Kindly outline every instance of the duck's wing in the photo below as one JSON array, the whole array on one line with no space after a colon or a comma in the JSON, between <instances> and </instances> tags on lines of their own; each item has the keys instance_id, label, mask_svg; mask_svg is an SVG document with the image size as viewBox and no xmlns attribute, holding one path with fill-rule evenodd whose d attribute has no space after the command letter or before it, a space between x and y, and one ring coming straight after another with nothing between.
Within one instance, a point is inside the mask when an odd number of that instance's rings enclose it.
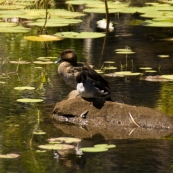
<instances>
[{"instance_id":1,"label":"duck's wing","mask_svg":"<svg viewBox=\"0 0 173 173\"><path fill-rule=\"evenodd\" d=\"M88 77L92 80L94 85L99 88L109 92L110 94L110 90L109 83L99 74L87 64L85 63L84 62L83 69L84 70L87 72Z\"/></svg>"}]
</instances>

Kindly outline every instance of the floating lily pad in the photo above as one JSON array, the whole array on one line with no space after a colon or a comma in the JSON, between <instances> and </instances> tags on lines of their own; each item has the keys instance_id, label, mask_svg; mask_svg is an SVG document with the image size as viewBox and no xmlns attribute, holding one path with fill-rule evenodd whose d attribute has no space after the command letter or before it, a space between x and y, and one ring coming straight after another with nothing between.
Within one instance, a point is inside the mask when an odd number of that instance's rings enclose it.
<instances>
[{"instance_id":1,"label":"floating lily pad","mask_svg":"<svg viewBox=\"0 0 173 173\"><path fill-rule=\"evenodd\" d=\"M0 27L12 27L18 25L15 23L4 22L0 22Z\"/></svg>"},{"instance_id":2,"label":"floating lily pad","mask_svg":"<svg viewBox=\"0 0 173 173\"><path fill-rule=\"evenodd\" d=\"M21 61L10 61L11 64L30 64L32 62L23 61L19 60Z\"/></svg>"},{"instance_id":3,"label":"floating lily pad","mask_svg":"<svg viewBox=\"0 0 173 173\"><path fill-rule=\"evenodd\" d=\"M117 68L118 67L110 66L106 67L108 66L103 67L104 70L116 70Z\"/></svg>"},{"instance_id":4,"label":"floating lily pad","mask_svg":"<svg viewBox=\"0 0 173 173\"><path fill-rule=\"evenodd\" d=\"M0 81L0 84L4 84L8 82Z\"/></svg>"},{"instance_id":5,"label":"floating lily pad","mask_svg":"<svg viewBox=\"0 0 173 173\"><path fill-rule=\"evenodd\" d=\"M70 1L66 1L67 4L77 5L90 4L103 4L103 2L102 1L98 1L98 0L97 1L93 1L89 0L88 1L84 0L72 0Z\"/></svg>"},{"instance_id":6,"label":"floating lily pad","mask_svg":"<svg viewBox=\"0 0 173 173\"><path fill-rule=\"evenodd\" d=\"M103 152L108 151L108 149L103 147L88 147L84 148L80 148L81 151L86 152Z\"/></svg>"},{"instance_id":7,"label":"floating lily pad","mask_svg":"<svg viewBox=\"0 0 173 173\"><path fill-rule=\"evenodd\" d=\"M113 144L108 144L110 145L106 144L97 144L95 145L94 146L94 147L99 148L107 148L105 149L115 148L117 146Z\"/></svg>"},{"instance_id":8,"label":"floating lily pad","mask_svg":"<svg viewBox=\"0 0 173 173\"><path fill-rule=\"evenodd\" d=\"M67 143L77 143L81 141L82 140L78 138L66 137L60 137L58 138L52 138L48 139L48 141L52 142L55 141L53 142L58 141L59 141Z\"/></svg>"},{"instance_id":9,"label":"floating lily pad","mask_svg":"<svg viewBox=\"0 0 173 173\"><path fill-rule=\"evenodd\" d=\"M115 72L116 75L128 75L132 73L131 71L122 71L118 72Z\"/></svg>"},{"instance_id":10,"label":"floating lily pad","mask_svg":"<svg viewBox=\"0 0 173 173\"><path fill-rule=\"evenodd\" d=\"M103 63L107 65L108 64L115 64L115 62L113 61L104 61Z\"/></svg>"},{"instance_id":11,"label":"floating lily pad","mask_svg":"<svg viewBox=\"0 0 173 173\"><path fill-rule=\"evenodd\" d=\"M0 158L4 158L11 159L19 157L20 155L13 153L9 153L11 154L0 154Z\"/></svg>"},{"instance_id":12,"label":"floating lily pad","mask_svg":"<svg viewBox=\"0 0 173 173\"><path fill-rule=\"evenodd\" d=\"M116 52L116 54L124 54L126 55L129 54L127 55L131 54L135 54L135 52L131 51L126 51L122 52L124 51L118 51L120 52Z\"/></svg>"},{"instance_id":13,"label":"floating lily pad","mask_svg":"<svg viewBox=\"0 0 173 173\"><path fill-rule=\"evenodd\" d=\"M106 13L106 12L105 8L87 8L89 9L84 9L83 12L90 13ZM120 9L109 9L109 13L119 13L120 11Z\"/></svg>"},{"instance_id":14,"label":"floating lily pad","mask_svg":"<svg viewBox=\"0 0 173 173\"><path fill-rule=\"evenodd\" d=\"M173 80L173 75L161 75L160 78L168 79L169 80Z\"/></svg>"},{"instance_id":15,"label":"floating lily pad","mask_svg":"<svg viewBox=\"0 0 173 173\"><path fill-rule=\"evenodd\" d=\"M131 52L133 51L129 48L123 48L125 49L121 48L123 49L115 49L116 52Z\"/></svg>"},{"instance_id":16,"label":"floating lily pad","mask_svg":"<svg viewBox=\"0 0 173 173\"><path fill-rule=\"evenodd\" d=\"M145 70L151 70L153 68L149 67L141 67L138 69Z\"/></svg>"},{"instance_id":17,"label":"floating lily pad","mask_svg":"<svg viewBox=\"0 0 173 173\"><path fill-rule=\"evenodd\" d=\"M57 57L38 57L37 59L42 61L46 61L49 60L50 62L50 59L57 59Z\"/></svg>"},{"instance_id":18,"label":"floating lily pad","mask_svg":"<svg viewBox=\"0 0 173 173\"><path fill-rule=\"evenodd\" d=\"M141 23L142 26L151 27L173 27L173 22L155 22L151 20L152 21L148 21Z\"/></svg>"},{"instance_id":19,"label":"floating lily pad","mask_svg":"<svg viewBox=\"0 0 173 173\"><path fill-rule=\"evenodd\" d=\"M158 55L159 58L169 58L171 56L167 55Z\"/></svg>"},{"instance_id":20,"label":"floating lily pad","mask_svg":"<svg viewBox=\"0 0 173 173\"><path fill-rule=\"evenodd\" d=\"M36 87L23 86L21 87L16 87L13 89L18 90L34 90L35 88Z\"/></svg>"},{"instance_id":21,"label":"floating lily pad","mask_svg":"<svg viewBox=\"0 0 173 173\"><path fill-rule=\"evenodd\" d=\"M32 62L35 64L39 64L46 65L53 64L53 62L51 61L43 61L45 62L41 61L36 61Z\"/></svg>"},{"instance_id":22,"label":"floating lily pad","mask_svg":"<svg viewBox=\"0 0 173 173\"><path fill-rule=\"evenodd\" d=\"M37 36L24 36L24 39L31 41L45 42L50 41L59 41L63 39L64 38L57 37L59 36L45 35L41 35Z\"/></svg>"},{"instance_id":23,"label":"floating lily pad","mask_svg":"<svg viewBox=\"0 0 173 173\"><path fill-rule=\"evenodd\" d=\"M16 26L12 27L0 27L0 32L7 33L25 33L30 31L32 29L28 28L25 28L21 26Z\"/></svg>"},{"instance_id":24,"label":"floating lily pad","mask_svg":"<svg viewBox=\"0 0 173 173\"><path fill-rule=\"evenodd\" d=\"M72 149L75 147L73 145L61 144L48 144L44 145L39 145L38 147L43 149L52 150L65 150Z\"/></svg>"},{"instance_id":25,"label":"floating lily pad","mask_svg":"<svg viewBox=\"0 0 173 173\"><path fill-rule=\"evenodd\" d=\"M32 134L39 135L45 135L46 133L47 132L40 131L36 131Z\"/></svg>"},{"instance_id":26,"label":"floating lily pad","mask_svg":"<svg viewBox=\"0 0 173 173\"><path fill-rule=\"evenodd\" d=\"M27 98L24 98L20 99L15 100L19 102L28 103L29 102L30 103L43 102L43 100L41 99L35 99Z\"/></svg>"},{"instance_id":27,"label":"floating lily pad","mask_svg":"<svg viewBox=\"0 0 173 173\"><path fill-rule=\"evenodd\" d=\"M73 12L61 9L48 9L48 11L51 16L51 18L57 17L58 18L74 18L82 16L86 15L85 14L78 12ZM23 18L30 18L28 19L33 18L37 19L40 18L38 19L43 18L44 20L45 16L45 9L33 9L31 10L25 10L25 15L23 15Z\"/></svg>"},{"instance_id":28,"label":"floating lily pad","mask_svg":"<svg viewBox=\"0 0 173 173\"><path fill-rule=\"evenodd\" d=\"M105 73L101 70L98 70L96 69L95 71L100 74L101 74Z\"/></svg>"},{"instance_id":29,"label":"floating lily pad","mask_svg":"<svg viewBox=\"0 0 173 173\"><path fill-rule=\"evenodd\" d=\"M95 32L83 32L79 33L75 32L61 32L54 34L60 37L67 38L80 39L95 38L104 37L105 35L106 34Z\"/></svg>"}]
</instances>

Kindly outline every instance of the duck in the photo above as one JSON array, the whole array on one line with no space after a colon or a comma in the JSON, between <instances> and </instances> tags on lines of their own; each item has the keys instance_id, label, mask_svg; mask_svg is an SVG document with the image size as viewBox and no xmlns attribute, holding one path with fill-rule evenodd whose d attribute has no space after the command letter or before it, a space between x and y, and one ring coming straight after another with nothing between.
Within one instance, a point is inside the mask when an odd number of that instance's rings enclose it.
<instances>
[{"instance_id":1,"label":"duck","mask_svg":"<svg viewBox=\"0 0 173 173\"><path fill-rule=\"evenodd\" d=\"M105 97L110 93L106 91L101 88L99 88L100 86L92 80L88 78L88 74L87 71L83 70L84 71L79 72L76 77L77 84L76 88L81 97L86 98L94 98Z\"/></svg>"},{"instance_id":2,"label":"duck","mask_svg":"<svg viewBox=\"0 0 173 173\"><path fill-rule=\"evenodd\" d=\"M110 89L109 84L106 80L85 62L77 62L77 56L76 52L72 49L66 49L64 50L63 50L60 56L57 61L54 62L55 64L60 63L58 67L58 72L61 77L62 77L66 84L70 86L71 88L76 89L77 85L80 83L85 82L89 83L89 81L92 82L92 85L95 85L92 87L94 90L94 86L97 86L97 88L100 88L100 90L104 90L104 92L109 92L110 94ZM81 83L78 87L78 89L80 85L82 85ZM76 78L77 76L77 80Z\"/></svg>"}]
</instances>

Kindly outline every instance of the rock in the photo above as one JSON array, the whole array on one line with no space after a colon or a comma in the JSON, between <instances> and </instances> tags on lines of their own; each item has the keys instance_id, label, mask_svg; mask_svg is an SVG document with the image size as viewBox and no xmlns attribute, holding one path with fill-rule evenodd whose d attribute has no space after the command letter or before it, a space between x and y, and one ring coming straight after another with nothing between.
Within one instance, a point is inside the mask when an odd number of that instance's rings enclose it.
<instances>
[{"instance_id":1,"label":"rock","mask_svg":"<svg viewBox=\"0 0 173 173\"><path fill-rule=\"evenodd\" d=\"M57 103L53 111L53 118L58 128L64 129L66 132L68 128L70 135L73 131L76 137L91 136L91 134L95 134L100 133L106 138L152 138L158 138L172 134L173 130L173 117L170 116L153 109L145 107L132 106L116 102L105 101L102 99L84 99L79 96L76 90L74 90L68 95L67 99ZM67 122L71 124L71 126L67 125L61 122ZM80 130L82 125L84 130Z\"/></svg>"}]
</instances>

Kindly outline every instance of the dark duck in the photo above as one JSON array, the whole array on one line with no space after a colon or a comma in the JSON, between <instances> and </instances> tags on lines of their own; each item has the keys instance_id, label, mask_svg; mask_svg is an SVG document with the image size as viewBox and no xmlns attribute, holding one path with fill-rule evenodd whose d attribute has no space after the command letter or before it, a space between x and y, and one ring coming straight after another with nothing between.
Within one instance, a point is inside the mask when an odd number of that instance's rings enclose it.
<instances>
[{"instance_id":1,"label":"dark duck","mask_svg":"<svg viewBox=\"0 0 173 173\"><path fill-rule=\"evenodd\" d=\"M58 67L58 72L62 77L66 83L74 89L77 89L79 93L82 97L87 98L93 98L100 97L105 95L110 94L110 88L108 82L99 74L86 63L84 62L77 62L77 56L74 50L70 49L65 49L61 54L59 58L55 63L60 63Z\"/></svg>"}]
</instances>

